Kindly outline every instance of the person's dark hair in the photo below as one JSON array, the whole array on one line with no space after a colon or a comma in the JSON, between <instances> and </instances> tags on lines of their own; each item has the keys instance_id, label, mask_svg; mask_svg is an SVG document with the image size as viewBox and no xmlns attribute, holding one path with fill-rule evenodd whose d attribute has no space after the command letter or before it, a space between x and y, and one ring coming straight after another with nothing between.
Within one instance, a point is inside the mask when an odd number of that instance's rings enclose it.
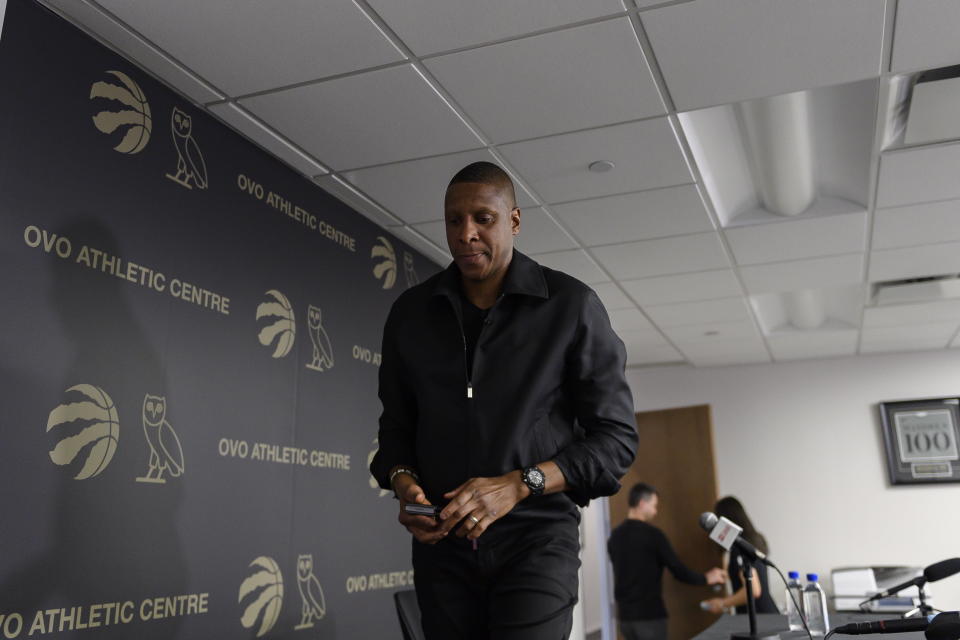
<instances>
[{"instance_id":1,"label":"person's dark hair","mask_svg":"<svg viewBox=\"0 0 960 640\"><path fill-rule=\"evenodd\" d=\"M652 485L642 482L634 484L629 493L628 505L632 508L637 506L641 500L649 500L652 496L657 494L656 490Z\"/></svg>"},{"instance_id":2,"label":"person's dark hair","mask_svg":"<svg viewBox=\"0 0 960 640\"><path fill-rule=\"evenodd\" d=\"M448 186L460 183L475 183L495 186L502 189L507 198L511 208L516 207L516 198L514 184L509 175L500 167L495 164L484 161L479 161L470 164L458 171L449 182Z\"/></svg>"},{"instance_id":3,"label":"person's dark hair","mask_svg":"<svg viewBox=\"0 0 960 640\"><path fill-rule=\"evenodd\" d=\"M727 496L720 499L715 505L714 510L718 517L724 517L743 528L741 536L762 552L766 554L770 552L765 538L755 527L750 519L747 515L745 509L738 499L732 496Z\"/></svg>"}]
</instances>

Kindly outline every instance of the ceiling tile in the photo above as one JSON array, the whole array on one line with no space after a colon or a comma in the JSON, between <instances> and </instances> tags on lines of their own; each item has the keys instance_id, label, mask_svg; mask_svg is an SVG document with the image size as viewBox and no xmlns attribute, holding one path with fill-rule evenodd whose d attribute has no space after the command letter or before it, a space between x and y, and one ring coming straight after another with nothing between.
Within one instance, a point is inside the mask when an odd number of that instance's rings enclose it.
<instances>
[{"instance_id":1,"label":"ceiling tile","mask_svg":"<svg viewBox=\"0 0 960 640\"><path fill-rule=\"evenodd\" d=\"M704 233L685 236L648 240L637 242L599 247L592 250L597 260L609 270L615 278L622 280L690 272L704 271L730 267L717 233Z\"/></svg>"},{"instance_id":2,"label":"ceiling tile","mask_svg":"<svg viewBox=\"0 0 960 640\"><path fill-rule=\"evenodd\" d=\"M643 306L734 297L742 295L742 289L733 271L728 269L655 277L636 280L625 280L620 283L637 302Z\"/></svg>"},{"instance_id":3,"label":"ceiling tile","mask_svg":"<svg viewBox=\"0 0 960 640\"><path fill-rule=\"evenodd\" d=\"M864 329L880 327L927 324L942 322L952 322L955 326L960 324L960 299L950 299L931 302L912 304L869 307L864 310L863 325Z\"/></svg>"},{"instance_id":4,"label":"ceiling tile","mask_svg":"<svg viewBox=\"0 0 960 640\"><path fill-rule=\"evenodd\" d=\"M286 0L281 11L272 3L255 0L208 0L199 3L188 0L165 0L161 2L131 2L127 0L98 0L101 4L173 56L229 95L236 96L398 61L404 58L372 21L351 0L330 0L320 3L310 0Z\"/></svg>"},{"instance_id":5,"label":"ceiling tile","mask_svg":"<svg viewBox=\"0 0 960 640\"><path fill-rule=\"evenodd\" d=\"M880 75L885 3L873 0L725 0L684 3L643 12L640 17L651 41L667 85L677 107L681 111L864 79Z\"/></svg>"},{"instance_id":6,"label":"ceiling tile","mask_svg":"<svg viewBox=\"0 0 960 640\"><path fill-rule=\"evenodd\" d=\"M677 346L680 350L694 366L713 366L743 364L765 363L770 362L770 357L762 340L758 337L754 338L736 339L719 342L699 341Z\"/></svg>"},{"instance_id":7,"label":"ceiling tile","mask_svg":"<svg viewBox=\"0 0 960 640\"><path fill-rule=\"evenodd\" d=\"M618 0L596 0L589 2L578 0L526 0L521 3L480 3L470 0L420 0L401 2L390 0L367 0L370 4L411 50L418 56L491 42L624 11L624 5Z\"/></svg>"},{"instance_id":8,"label":"ceiling tile","mask_svg":"<svg viewBox=\"0 0 960 640\"><path fill-rule=\"evenodd\" d=\"M520 232L515 238L515 246L522 252L528 254L536 254L561 250L577 248L578 244L570 238L542 208L532 207L521 211L521 223Z\"/></svg>"},{"instance_id":9,"label":"ceiling tile","mask_svg":"<svg viewBox=\"0 0 960 640\"><path fill-rule=\"evenodd\" d=\"M635 308L630 308L626 309L614 310L608 312L612 328L618 333L622 331L655 331L655 328L641 311Z\"/></svg>"},{"instance_id":10,"label":"ceiling tile","mask_svg":"<svg viewBox=\"0 0 960 640\"><path fill-rule=\"evenodd\" d=\"M655 346L637 347L627 344L627 367L636 367L645 365L682 363L686 360L681 353L665 342Z\"/></svg>"},{"instance_id":11,"label":"ceiling tile","mask_svg":"<svg viewBox=\"0 0 960 640\"><path fill-rule=\"evenodd\" d=\"M383 227L390 227L401 223L401 221L378 205L337 176L330 174L314 177L315 182L326 191L361 214Z\"/></svg>"},{"instance_id":12,"label":"ceiling tile","mask_svg":"<svg viewBox=\"0 0 960 640\"><path fill-rule=\"evenodd\" d=\"M443 202L445 191L450 180L459 170L474 162L485 161L500 165L496 157L486 148L477 150L372 167L342 173L346 179L408 223L416 223L440 220L443 215ZM537 204L529 193L519 185L515 185L518 206L523 209Z\"/></svg>"},{"instance_id":13,"label":"ceiling tile","mask_svg":"<svg viewBox=\"0 0 960 640\"><path fill-rule=\"evenodd\" d=\"M436 221L432 222L421 223L410 225L416 230L421 233L433 242L443 249L447 249L447 245L445 229L445 223L442 221Z\"/></svg>"},{"instance_id":14,"label":"ceiling tile","mask_svg":"<svg viewBox=\"0 0 960 640\"><path fill-rule=\"evenodd\" d=\"M590 285L596 284L610 280L609 276L602 271L583 250L572 250L539 254L532 256L537 262L549 268L561 271Z\"/></svg>"},{"instance_id":15,"label":"ceiling tile","mask_svg":"<svg viewBox=\"0 0 960 640\"><path fill-rule=\"evenodd\" d=\"M339 170L465 150L482 144L453 110L412 66L405 65L338 79L242 100L241 104L268 124L293 140L326 165Z\"/></svg>"},{"instance_id":16,"label":"ceiling tile","mask_svg":"<svg viewBox=\"0 0 960 640\"><path fill-rule=\"evenodd\" d=\"M740 274L749 293L753 295L771 292L784 292L802 289L814 289L860 283L863 279L863 253L818 258L740 267Z\"/></svg>"},{"instance_id":17,"label":"ceiling tile","mask_svg":"<svg viewBox=\"0 0 960 640\"><path fill-rule=\"evenodd\" d=\"M957 179L956 168L960 163L960 143L954 143L887 152L882 155L878 180L877 207L894 207L911 204L960 198L960 183Z\"/></svg>"},{"instance_id":18,"label":"ceiling tile","mask_svg":"<svg viewBox=\"0 0 960 640\"><path fill-rule=\"evenodd\" d=\"M682 154L676 137L667 117L606 127L500 146L500 151L527 182L546 202L556 203L688 183L692 182L690 171ZM615 163L614 169L603 173L589 172L588 165L597 160L606 160Z\"/></svg>"},{"instance_id":19,"label":"ceiling tile","mask_svg":"<svg viewBox=\"0 0 960 640\"><path fill-rule=\"evenodd\" d=\"M903 279L960 273L960 242L947 243L874 251L870 253L869 282L880 282Z\"/></svg>"},{"instance_id":20,"label":"ceiling tile","mask_svg":"<svg viewBox=\"0 0 960 640\"><path fill-rule=\"evenodd\" d=\"M936 323L900 326L875 327L863 330L861 338L860 353L870 353L924 350L945 348L954 336L957 330L958 324L954 323Z\"/></svg>"},{"instance_id":21,"label":"ceiling tile","mask_svg":"<svg viewBox=\"0 0 960 640\"><path fill-rule=\"evenodd\" d=\"M952 65L960 63L960 42L957 38L956 27L960 22L960 4L953 0L913 0L898 3L893 44L893 52L891 66L893 71L907 71L922 70Z\"/></svg>"},{"instance_id":22,"label":"ceiling tile","mask_svg":"<svg viewBox=\"0 0 960 640\"><path fill-rule=\"evenodd\" d=\"M171 86L199 104L224 99L224 95L216 90L187 68L173 60L170 56L85 0L47 0L49 4L60 10L72 20L90 30L113 47ZM4 4L0 1L0 14ZM0 15L0 25L2 25L2 15Z\"/></svg>"},{"instance_id":23,"label":"ceiling tile","mask_svg":"<svg viewBox=\"0 0 960 640\"><path fill-rule=\"evenodd\" d=\"M860 331L854 329L845 330L780 332L767 337L768 344L775 360L780 361L855 355Z\"/></svg>"},{"instance_id":24,"label":"ceiling tile","mask_svg":"<svg viewBox=\"0 0 960 640\"><path fill-rule=\"evenodd\" d=\"M960 241L960 200L946 201L875 210L872 249L880 249L955 241Z\"/></svg>"},{"instance_id":25,"label":"ceiling tile","mask_svg":"<svg viewBox=\"0 0 960 640\"><path fill-rule=\"evenodd\" d=\"M620 330L616 331L617 334L629 349L632 347L657 347L669 344L660 332L652 327L647 329L631 330Z\"/></svg>"},{"instance_id":26,"label":"ceiling tile","mask_svg":"<svg viewBox=\"0 0 960 640\"><path fill-rule=\"evenodd\" d=\"M743 265L785 261L806 258L862 252L865 247L866 223L866 211L856 213L800 219L788 219L784 221L729 228L724 231L738 264Z\"/></svg>"},{"instance_id":27,"label":"ceiling tile","mask_svg":"<svg viewBox=\"0 0 960 640\"><path fill-rule=\"evenodd\" d=\"M592 287L599 297L608 313L615 310L635 308L634 303L625 295L617 284L612 282L605 282L592 285Z\"/></svg>"},{"instance_id":28,"label":"ceiling tile","mask_svg":"<svg viewBox=\"0 0 960 640\"><path fill-rule=\"evenodd\" d=\"M495 142L525 139L665 114L665 109L629 18L620 18L443 56L425 61L427 67L475 123Z\"/></svg>"},{"instance_id":29,"label":"ceiling tile","mask_svg":"<svg viewBox=\"0 0 960 640\"><path fill-rule=\"evenodd\" d=\"M666 305L647 306L643 308L649 318L660 328L690 326L722 323L751 322L752 318L748 306L743 298L724 298L726 299L678 303Z\"/></svg>"},{"instance_id":30,"label":"ceiling tile","mask_svg":"<svg viewBox=\"0 0 960 640\"><path fill-rule=\"evenodd\" d=\"M695 185L685 185L555 205L551 208L581 241L590 246L710 231L714 228Z\"/></svg>"},{"instance_id":31,"label":"ceiling tile","mask_svg":"<svg viewBox=\"0 0 960 640\"><path fill-rule=\"evenodd\" d=\"M244 110L233 104L226 103L209 107L210 111L244 135L306 176L311 177L328 173L327 169L315 160L291 145L289 141L270 130Z\"/></svg>"},{"instance_id":32,"label":"ceiling tile","mask_svg":"<svg viewBox=\"0 0 960 640\"><path fill-rule=\"evenodd\" d=\"M709 322L683 326L667 327L662 329L665 335L677 345L687 345L692 343L705 342L712 343L760 337L756 327L752 321L741 320L734 322Z\"/></svg>"},{"instance_id":33,"label":"ceiling tile","mask_svg":"<svg viewBox=\"0 0 960 640\"><path fill-rule=\"evenodd\" d=\"M627 353L627 366L638 365L683 362L685 357L666 341L660 332L653 329L644 329L646 330L617 331L618 335L624 343Z\"/></svg>"}]
</instances>

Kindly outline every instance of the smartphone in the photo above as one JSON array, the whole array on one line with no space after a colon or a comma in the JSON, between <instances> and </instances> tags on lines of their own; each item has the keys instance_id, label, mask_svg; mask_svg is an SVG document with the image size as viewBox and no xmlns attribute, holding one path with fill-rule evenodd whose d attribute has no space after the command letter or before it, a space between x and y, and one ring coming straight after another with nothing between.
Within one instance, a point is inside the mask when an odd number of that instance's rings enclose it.
<instances>
[{"instance_id":1,"label":"smartphone","mask_svg":"<svg viewBox=\"0 0 960 640\"><path fill-rule=\"evenodd\" d=\"M404 505L404 511L409 514L438 518L441 510L440 505L425 505L412 503Z\"/></svg>"}]
</instances>

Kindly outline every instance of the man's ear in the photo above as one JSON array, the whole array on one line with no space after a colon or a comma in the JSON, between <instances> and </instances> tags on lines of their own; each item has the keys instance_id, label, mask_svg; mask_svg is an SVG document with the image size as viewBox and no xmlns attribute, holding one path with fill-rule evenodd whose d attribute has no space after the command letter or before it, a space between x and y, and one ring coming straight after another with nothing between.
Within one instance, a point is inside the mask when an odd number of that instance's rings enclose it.
<instances>
[{"instance_id":1,"label":"man's ear","mask_svg":"<svg viewBox=\"0 0 960 640\"><path fill-rule=\"evenodd\" d=\"M521 213L519 208L515 207L510 214L511 229L514 236L518 235L520 232L520 223Z\"/></svg>"}]
</instances>

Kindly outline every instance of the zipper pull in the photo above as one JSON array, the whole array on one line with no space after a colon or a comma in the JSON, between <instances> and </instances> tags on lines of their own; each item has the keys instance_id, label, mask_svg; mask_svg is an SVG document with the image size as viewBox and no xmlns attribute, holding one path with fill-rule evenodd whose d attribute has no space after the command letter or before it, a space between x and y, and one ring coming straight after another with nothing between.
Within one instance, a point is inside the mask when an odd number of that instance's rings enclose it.
<instances>
[{"instance_id":1,"label":"zipper pull","mask_svg":"<svg viewBox=\"0 0 960 640\"><path fill-rule=\"evenodd\" d=\"M468 381L466 392L466 396L469 400L473 398L473 390L472 383Z\"/></svg>"}]
</instances>

